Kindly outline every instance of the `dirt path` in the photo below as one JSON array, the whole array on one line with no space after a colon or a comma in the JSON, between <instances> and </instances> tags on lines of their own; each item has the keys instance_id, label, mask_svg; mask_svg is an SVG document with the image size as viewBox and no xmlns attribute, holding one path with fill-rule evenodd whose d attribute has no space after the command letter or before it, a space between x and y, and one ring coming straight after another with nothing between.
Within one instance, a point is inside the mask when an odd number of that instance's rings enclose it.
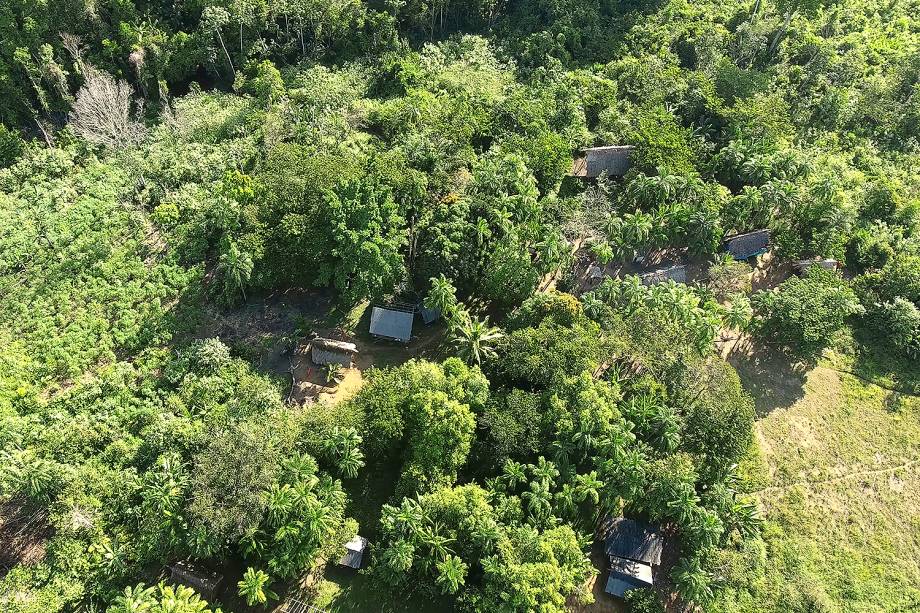
<instances>
[{"instance_id":1,"label":"dirt path","mask_svg":"<svg viewBox=\"0 0 920 613\"><path fill-rule=\"evenodd\" d=\"M772 486L753 491L751 494L760 494L778 491L783 491L798 486L814 486L834 483L860 477L885 474L907 469L913 466L920 464L920 459L915 459L896 466L878 469L859 471L836 477L820 480L812 481L804 480L780 486Z\"/></svg>"}]
</instances>

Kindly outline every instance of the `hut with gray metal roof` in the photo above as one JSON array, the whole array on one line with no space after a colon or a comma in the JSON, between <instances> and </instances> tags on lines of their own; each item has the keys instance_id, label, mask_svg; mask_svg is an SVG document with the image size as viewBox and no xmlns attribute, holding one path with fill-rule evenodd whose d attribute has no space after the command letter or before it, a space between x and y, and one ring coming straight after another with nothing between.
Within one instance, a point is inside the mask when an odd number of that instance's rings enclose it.
<instances>
[{"instance_id":1,"label":"hut with gray metal roof","mask_svg":"<svg viewBox=\"0 0 920 613\"><path fill-rule=\"evenodd\" d=\"M734 259L740 261L755 257L767 252L770 241L770 232L767 228L728 237L724 240L723 246L726 251L731 254Z\"/></svg>"},{"instance_id":2,"label":"hut with gray metal roof","mask_svg":"<svg viewBox=\"0 0 920 613\"><path fill-rule=\"evenodd\" d=\"M373 307L371 316L370 332L374 337L408 343L411 339L414 314L414 307L410 309L400 309L396 307Z\"/></svg>"},{"instance_id":3,"label":"hut with gray metal roof","mask_svg":"<svg viewBox=\"0 0 920 613\"><path fill-rule=\"evenodd\" d=\"M338 562L340 565L356 569L360 569L362 565L364 552L367 548L368 540L360 535L357 535L344 545L346 551L345 555Z\"/></svg>"},{"instance_id":4,"label":"hut with gray metal roof","mask_svg":"<svg viewBox=\"0 0 920 613\"><path fill-rule=\"evenodd\" d=\"M610 573L605 588L606 592L621 598L629 589L653 586L653 567L660 565L664 541L656 527L621 517L610 521L606 527L606 536L604 540L604 550L609 559Z\"/></svg>"}]
</instances>

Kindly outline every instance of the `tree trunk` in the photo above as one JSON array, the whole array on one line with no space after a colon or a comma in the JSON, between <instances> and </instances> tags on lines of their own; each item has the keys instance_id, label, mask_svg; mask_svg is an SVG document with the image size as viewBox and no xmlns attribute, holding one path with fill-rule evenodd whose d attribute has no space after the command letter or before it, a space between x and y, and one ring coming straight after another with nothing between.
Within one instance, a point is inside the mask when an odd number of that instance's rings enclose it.
<instances>
[{"instance_id":1,"label":"tree trunk","mask_svg":"<svg viewBox=\"0 0 920 613\"><path fill-rule=\"evenodd\" d=\"M234 82L236 78L236 73L233 64L223 40L222 36L219 29L218 29L217 33L219 41L224 52L227 60L231 70Z\"/></svg>"},{"instance_id":2,"label":"tree trunk","mask_svg":"<svg viewBox=\"0 0 920 613\"><path fill-rule=\"evenodd\" d=\"M774 38L768 50L768 55L772 56L788 29L792 19L794 12L787 12L782 26Z\"/></svg>"}]
</instances>

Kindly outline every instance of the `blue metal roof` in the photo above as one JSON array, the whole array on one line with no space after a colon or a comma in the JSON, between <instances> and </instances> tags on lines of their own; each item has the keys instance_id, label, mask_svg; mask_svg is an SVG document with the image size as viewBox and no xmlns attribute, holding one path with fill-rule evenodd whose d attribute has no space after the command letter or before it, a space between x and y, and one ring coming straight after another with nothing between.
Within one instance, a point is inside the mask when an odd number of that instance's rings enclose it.
<instances>
[{"instance_id":1,"label":"blue metal roof","mask_svg":"<svg viewBox=\"0 0 920 613\"><path fill-rule=\"evenodd\" d=\"M409 312L388 309L380 307L373 307L370 325L370 333L375 336L397 340L403 342L409 342L411 336L414 314Z\"/></svg>"}]
</instances>

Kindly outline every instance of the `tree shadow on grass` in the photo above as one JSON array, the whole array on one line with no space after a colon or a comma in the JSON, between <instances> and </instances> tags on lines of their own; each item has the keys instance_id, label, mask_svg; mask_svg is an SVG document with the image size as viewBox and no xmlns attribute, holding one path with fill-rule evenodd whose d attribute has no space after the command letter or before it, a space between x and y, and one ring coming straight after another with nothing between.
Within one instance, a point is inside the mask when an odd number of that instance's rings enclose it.
<instances>
[{"instance_id":1,"label":"tree shadow on grass","mask_svg":"<svg viewBox=\"0 0 920 613\"><path fill-rule=\"evenodd\" d=\"M920 360L912 359L880 341L878 337L870 331L863 329L855 329L854 336L856 343L852 365L852 374L862 379L894 392L912 395L920 395Z\"/></svg>"},{"instance_id":2,"label":"tree shadow on grass","mask_svg":"<svg viewBox=\"0 0 920 613\"><path fill-rule=\"evenodd\" d=\"M737 371L744 387L754 398L756 412L758 417L763 417L777 409L787 408L803 397L805 393L804 386L809 365L779 351L744 336L734 346L726 358Z\"/></svg>"}]
</instances>

